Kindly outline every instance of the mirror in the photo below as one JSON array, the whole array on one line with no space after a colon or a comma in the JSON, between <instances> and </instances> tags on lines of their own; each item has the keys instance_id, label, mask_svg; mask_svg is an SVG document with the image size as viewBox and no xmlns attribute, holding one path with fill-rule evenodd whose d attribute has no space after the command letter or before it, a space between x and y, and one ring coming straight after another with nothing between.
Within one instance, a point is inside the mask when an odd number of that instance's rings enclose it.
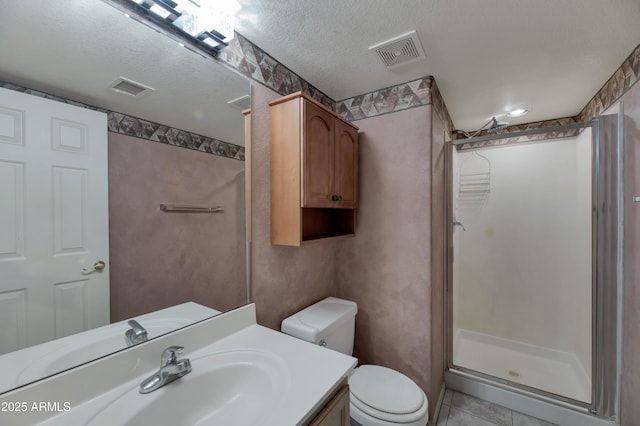
<instances>
[{"instance_id":1,"label":"mirror","mask_svg":"<svg viewBox=\"0 0 640 426\"><path fill-rule=\"evenodd\" d=\"M40 273L28 263L31 239L27 242L24 256L4 256L0 249L0 317L4 329L0 336L0 393L143 341L143 331L127 320L136 319L150 338L247 303L244 191L244 116L227 103L250 94L249 80L213 60L180 46L176 41L149 28L102 1L70 0L63 2L25 1L4 3L0 23L0 87L14 89L19 86L108 110L108 189L109 257L96 259L83 252L71 263L77 278L57 279L50 270ZM30 307L30 291L24 282L37 275L47 284L53 306ZM124 95L108 87L122 76L154 89L139 97ZM173 211L161 211L160 204L190 205L197 207L223 207L220 213ZM94 301L91 290L82 286L89 277L109 276L104 293ZM5 155L11 148L0 139L0 164L18 164ZM0 113L5 102L15 90L0 91ZM93 309L105 312L104 319L93 319ZM91 270L98 260L106 263L104 270ZM0 228L0 240L9 233L7 225ZM50 206L52 200L42 199L37 205ZM23 274L9 279L8 269ZM25 220L27 232L34 220ZM204 140L187 132L211 138ZM31 315L38 310L40 319ZM25 211L35 203L26 203Z\"/></svg>"}]
</instances>

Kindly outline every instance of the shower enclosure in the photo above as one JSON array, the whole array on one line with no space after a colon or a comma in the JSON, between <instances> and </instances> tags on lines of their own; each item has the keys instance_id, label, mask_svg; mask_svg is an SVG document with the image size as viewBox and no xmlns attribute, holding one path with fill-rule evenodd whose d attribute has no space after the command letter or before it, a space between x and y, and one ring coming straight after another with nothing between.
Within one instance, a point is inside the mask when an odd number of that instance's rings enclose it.
<instances>
[{"instance_id":1,"label":"shower enclosure","mask_svg":"<svg viewBox=\"0 0 640 426\"><path fill-rule=\"evenodd\" d=\"M579 123L533 131L488 136L454 141L449 156L450 174L450 207L448 302L449 377L462 377L471 382L478 382L603 418L615 418L617 410L619 272L619 195L621 189L619 123L617 114L603 117L588 123Z\"/></svg>"}]
</instances>

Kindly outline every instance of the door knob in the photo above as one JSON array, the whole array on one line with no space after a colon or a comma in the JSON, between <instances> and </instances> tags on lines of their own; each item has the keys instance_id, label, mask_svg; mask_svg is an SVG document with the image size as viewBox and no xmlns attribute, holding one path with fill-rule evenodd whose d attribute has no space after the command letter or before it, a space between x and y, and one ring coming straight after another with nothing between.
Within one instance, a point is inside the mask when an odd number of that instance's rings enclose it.
<instances>
[{"instance_id":1,"label":"door knob","mask_svg":"<svg viewBox=\"0 0 640 426\"><path fill-rule=\"evenodd\" d=\"M82 269L82 273L86 275L92 273L96 271L100 272L100 271L104 270L104 269L106 265L104 261L100 260L99 260L95 262L91 268L84 268Z\"/></svg>"}]
</instances>

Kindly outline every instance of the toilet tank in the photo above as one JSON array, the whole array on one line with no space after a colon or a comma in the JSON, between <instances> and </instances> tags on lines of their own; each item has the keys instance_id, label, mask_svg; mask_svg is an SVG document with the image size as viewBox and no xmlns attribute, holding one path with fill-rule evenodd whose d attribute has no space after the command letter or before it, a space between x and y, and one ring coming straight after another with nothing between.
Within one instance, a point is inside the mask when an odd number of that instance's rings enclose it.
<instances>
[{"instance_id":1,"label":"toilet tank","mask_svg":"<svg viewBox=\"0 0 640 426\"><path fill-rule=\"evenodd\" d=\"M321 345L348 355L352 356L355 330L355 316L357 312L357 306L355 302L345 300L332 297L328 297L298 312L282 321L281 328L282 332L309 342Z\"/></svg>"}]
</instances>

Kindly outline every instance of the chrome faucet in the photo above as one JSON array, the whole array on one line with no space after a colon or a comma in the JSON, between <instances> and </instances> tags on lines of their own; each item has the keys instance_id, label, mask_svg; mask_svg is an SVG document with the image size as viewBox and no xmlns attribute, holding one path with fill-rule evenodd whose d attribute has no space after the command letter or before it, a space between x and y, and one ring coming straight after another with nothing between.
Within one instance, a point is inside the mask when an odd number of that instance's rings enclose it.
<instances>
[{"instance_id":1,"label":"chrome faucet","mask_svg":"<svg viewBox=\"0 0 640 426\"><path fill-rule=\"evenodd\" d=\"M182 353L184 348L179 346L172 346L167 348L162 352L160 369L141 383L139 391L142 394L150 393L179 378L191 372L192 368L189 359L178 359L177 356Z\"/></svg>"},{"instance_id":2,"label":"chrome faucet","mask_svg":"<svg viewBox=\"0 0 640 426\"><path fill-rule=\"evenodd\" d=\"M128 323L132 328L126 331L125 335L125 339L128 347L133 346L141 343L147 341L148 338L146 329L140 325L137 321L133 320L129 320Z\"/></svg>"}]
</instances>

